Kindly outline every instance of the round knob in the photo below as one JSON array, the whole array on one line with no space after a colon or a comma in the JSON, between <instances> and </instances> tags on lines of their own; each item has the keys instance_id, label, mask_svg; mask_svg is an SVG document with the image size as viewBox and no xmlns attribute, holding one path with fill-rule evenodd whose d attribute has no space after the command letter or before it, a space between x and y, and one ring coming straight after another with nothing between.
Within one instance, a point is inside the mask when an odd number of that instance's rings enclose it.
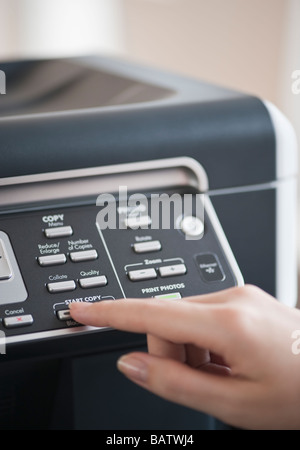
<instances>
[{"instance_id":1,"label":"round knob","mask_svg":"<svg viewBox=\"0 0 300 450\"><path fill-rule=\"evenodd\" d=\"M202 220L197 217L193 216L187 216L182 219L181 224L181 229L186 235L191 236L198 236L203 234L204 230L204 224Z\"/></svg>"}]
</instances>

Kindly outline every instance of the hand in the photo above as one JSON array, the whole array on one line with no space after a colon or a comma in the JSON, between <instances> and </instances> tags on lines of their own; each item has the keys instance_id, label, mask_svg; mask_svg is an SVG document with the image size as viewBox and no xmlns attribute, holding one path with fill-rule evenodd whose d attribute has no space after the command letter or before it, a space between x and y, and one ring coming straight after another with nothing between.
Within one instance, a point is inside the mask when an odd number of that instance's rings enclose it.
<instances>
[{"instance_id":1,"label":"hand","mask_svg":"<svg viewBox=\"0 0 300 450\"><path fill-rule=\"evenodd\" d=\"M75 303L71 304L71 315L78 322L89 325L103 327L107 326L122 330L147 334L149 354L136 352L123 356L118 362L119 369L130 379L139 385L168 400L208 413L233 426L256 429L300 429L300 356L292 352L293 339L291 334L300 327L300 311L287 307L254 286L235 288L208 295L186 298L181 300L131 299L115 301L105 301L93 304Z\"/></svg>"}]
</instances>

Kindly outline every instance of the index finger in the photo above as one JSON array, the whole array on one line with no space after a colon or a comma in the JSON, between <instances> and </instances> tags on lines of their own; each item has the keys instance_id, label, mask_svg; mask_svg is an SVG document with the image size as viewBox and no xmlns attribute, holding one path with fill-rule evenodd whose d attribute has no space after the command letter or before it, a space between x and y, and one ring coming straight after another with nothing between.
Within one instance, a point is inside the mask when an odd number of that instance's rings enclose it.
<instances>
[{"instance_id":1,"label":"index finger","mask_svg":"<svg viewBox=\"0 0 300 450\"><path fill-rule=\"evenodd\" d=\"M70 310L72 318L80 323L97 327L110 327L125 331L148 334L179 344L182 343L191 343L206 348L221 355L229 335L224 328L224 322L218 313L219 305L181 301L175 302L163 301L155 299L125 299L115 301L104 301L92 304L84 303L74 303L70 305Z\"/></svg>"}]
</instances>

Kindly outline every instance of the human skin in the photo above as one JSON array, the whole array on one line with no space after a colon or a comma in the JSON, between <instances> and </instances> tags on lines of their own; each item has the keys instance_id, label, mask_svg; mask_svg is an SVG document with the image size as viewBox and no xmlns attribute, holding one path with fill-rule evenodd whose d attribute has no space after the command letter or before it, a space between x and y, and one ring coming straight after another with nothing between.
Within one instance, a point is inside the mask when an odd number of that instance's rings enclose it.
<instances>
[{"instance_id":1,"label":"human skin","mask_svg":"<svg viewBox=\"0 0 300 450\"><path fill-rule=\"evenodd\" d=\"M300 355L292 351L293 338L295 330L300 330L300 311L283 305L266 293L254 286L244 286L207 295L191 297L176 301L152 299L129 299L117 301L105 301L93 304L81 303L70 304L71 315L78 322L92 326L111 327L121 330L147 334L148 342L148 353L136 352L125 355L118 361L118 369L135 383L166 399L212 415L233 426L250 429L300 429Z\"/></svg>"}]
</instances>

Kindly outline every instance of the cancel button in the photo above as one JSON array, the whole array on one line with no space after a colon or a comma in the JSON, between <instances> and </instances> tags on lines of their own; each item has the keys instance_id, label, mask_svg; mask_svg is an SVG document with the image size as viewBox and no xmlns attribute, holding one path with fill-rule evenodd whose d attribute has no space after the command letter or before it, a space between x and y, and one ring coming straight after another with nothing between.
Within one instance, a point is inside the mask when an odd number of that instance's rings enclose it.
<instances>
[{"instance_id":1,"label":"cancel button","mask_svg":"<svg viewBox=\"0 0 300 450\"><path fill-rule=\"evenodd\" d=\"M4 318L3 321L5 327L8 328L13 328L26 326L34 324L33 323L33 319L32 315L28 314L29 315L21 315L10 317Z\"/></svg>"}]
</instances>

